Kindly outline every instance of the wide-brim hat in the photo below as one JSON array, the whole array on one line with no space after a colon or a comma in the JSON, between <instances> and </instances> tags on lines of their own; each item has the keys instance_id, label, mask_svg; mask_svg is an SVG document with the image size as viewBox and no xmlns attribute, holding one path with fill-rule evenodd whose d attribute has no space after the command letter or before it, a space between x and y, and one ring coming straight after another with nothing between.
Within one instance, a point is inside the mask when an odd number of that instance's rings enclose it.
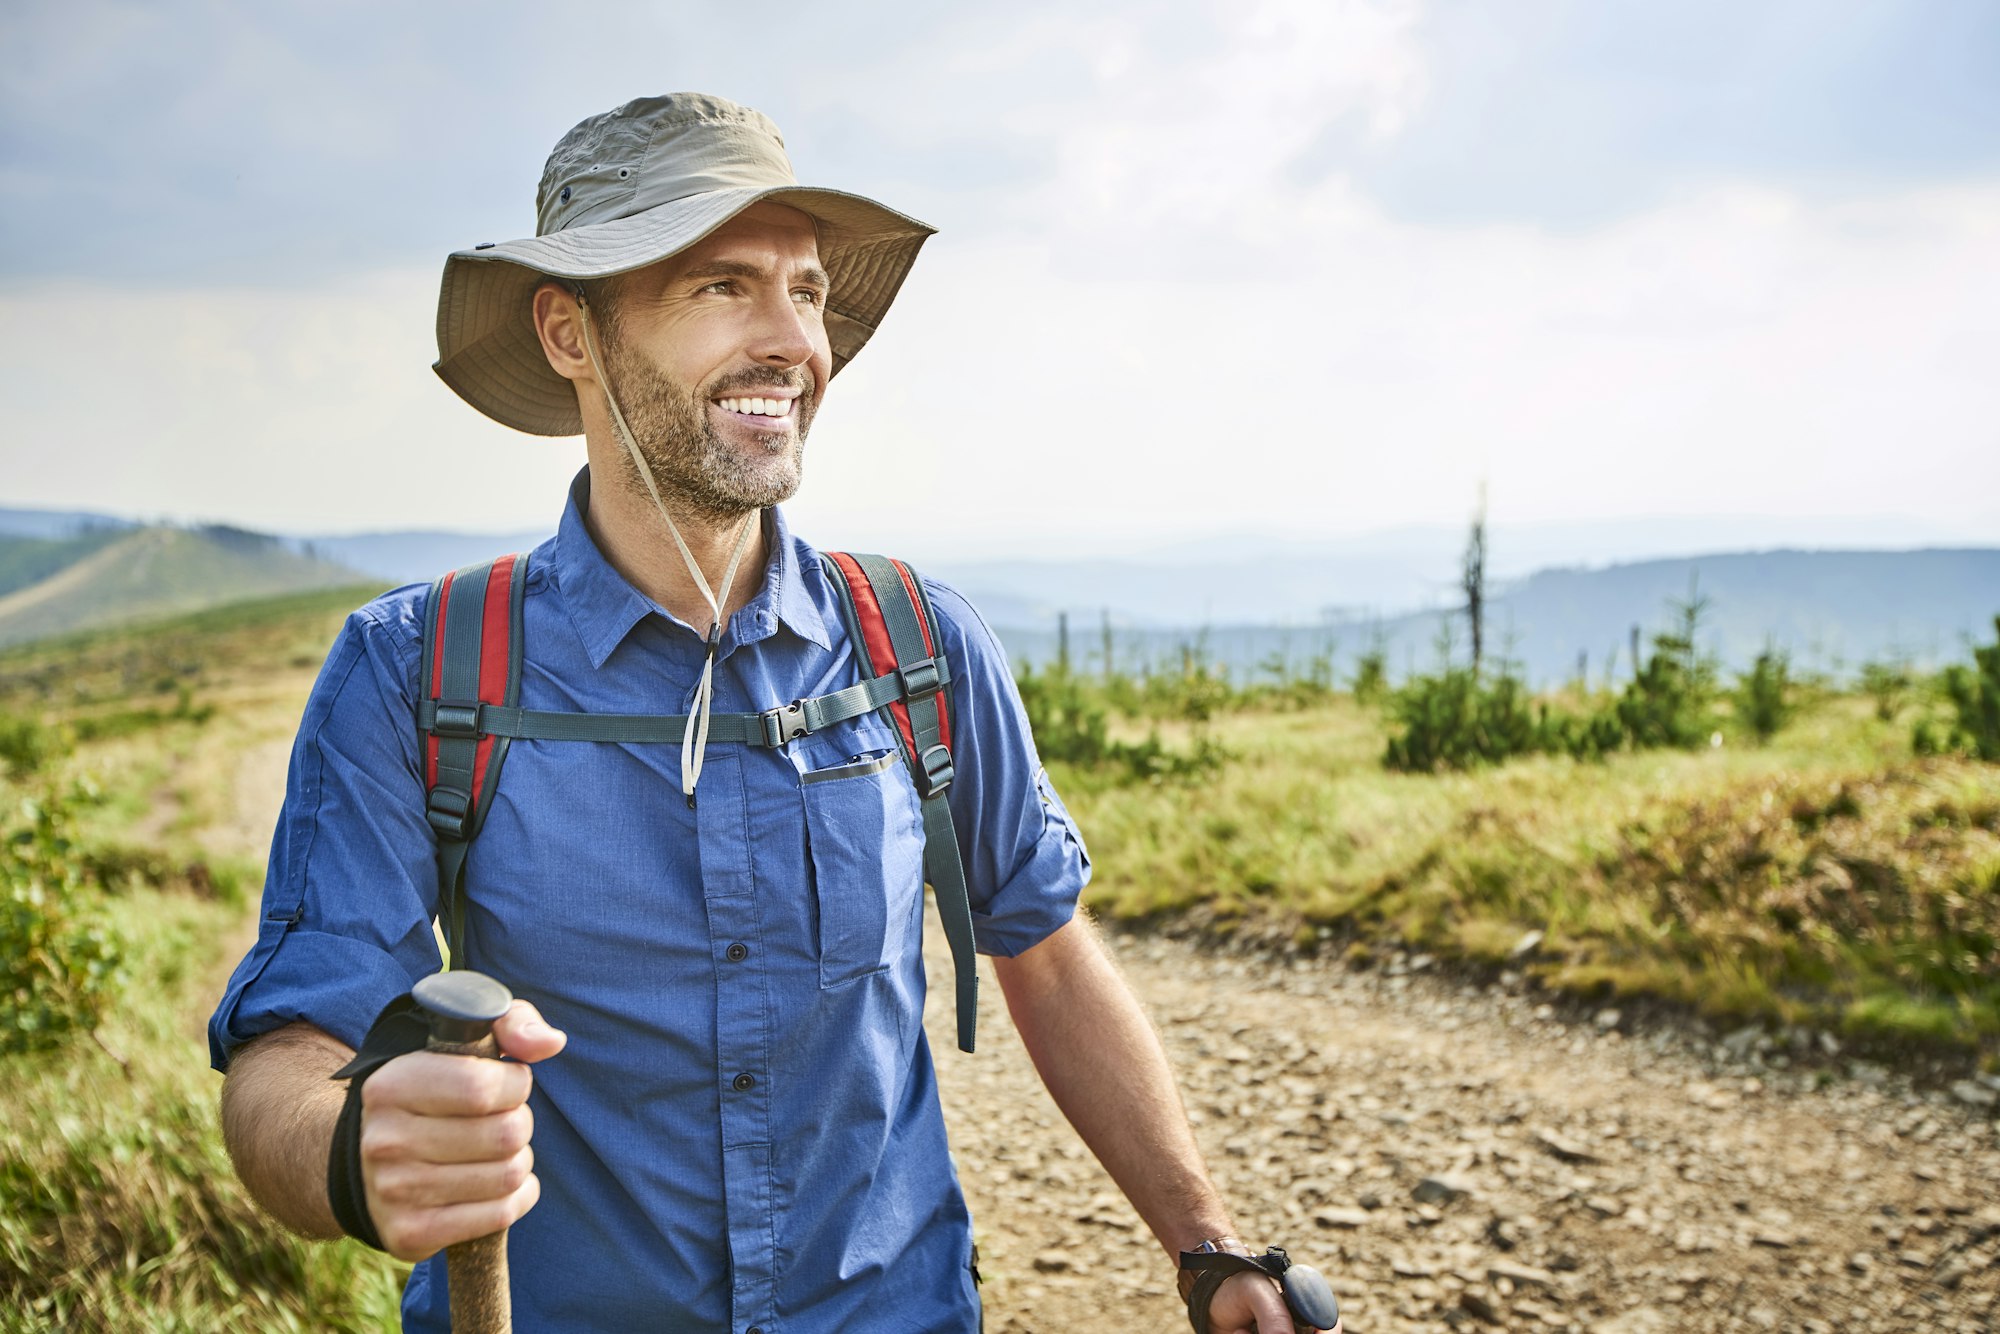
<instances>
[{"instance_id":1,"label":"wide-brim hat","mask_svg":"<svg viewBox=\"0 0 2000 1334\"><path fill-rule=\"evenodd\" d=\"M832 280L825 317L835 374L858 353L879 326L932 227L861 196L831 189L798 186L776 126L760 113L713 96L685 93L636 100L583 122L566 134L549 157L538 191L536 237L482 245L450 254L443 274L437 320L439 377L471 405L504 425L542 436L578 435L583 430L572 383L550 368L532 322L532 292L545 280L601 279L658 262L694 245L747 207L766 200L797 208L816 220L820 261Z\"/></svg>"}]
</instances>

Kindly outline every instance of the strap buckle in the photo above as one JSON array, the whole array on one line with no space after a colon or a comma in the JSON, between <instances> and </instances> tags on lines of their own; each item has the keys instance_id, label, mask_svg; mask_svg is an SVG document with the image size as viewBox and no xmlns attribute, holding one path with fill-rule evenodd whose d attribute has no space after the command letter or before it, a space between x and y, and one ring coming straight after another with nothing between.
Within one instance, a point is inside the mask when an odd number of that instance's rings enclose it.
<instances>
[{"instance_id":1,"label":"strap buckle","mask_svg":"<svg viewBox=\"0 0 2000 1334\"><path fill-rule=\"evenodd\" d=\"M430 789L427 797L426 812L427 821L440 836L460 840L465 840L472 804L471 794L466 790L450 786L440 785Z\"/></svg>"},{"instance_id":2,"label":"strap buckle","mask_svg":"<svg viewBox=\"0 0 2000 1334\"><path fill-rule=\"evenodd\" d=\"M480 724L481 701L462 701L438 700L435 704L430 730L434 737L457 739L479 739L482 735Z\"/></svg>"},{"instance_id":3,"label":"strap buckle","mask_svg":"<svg viewBox=\"0 0 2000 1334\"><path fill-rule=\"evenodd\" d=\"M936 694L942 687L942 675L937 658L933 656L897 669L897 673L905 698L909 700L920 700Z\"/></svg>"},{"instance_id":4,"label":"strap buckle","mask_svg":"<svg viewBox=\"0 0 2000 1334\"><path fill-rule=\"evenodd\" d=\"M758 715L765 745L773 748L782 747L792 740L811 732L805 717L804 701L796 700L791 703L768 710Z\"/></svg>"},{"instance_id":5,"label":"strap buckle","mask_svg":"<svg viewBox=\"0 0 2000 1334\"><path fill-rule=\"evenodd\" d=\"M919 757L918 771L915 778L921 797L927 799L945 792L953 781L955 774L949 750L944 744L937 744L923 751Z\"/></svg>"}]
</instances>

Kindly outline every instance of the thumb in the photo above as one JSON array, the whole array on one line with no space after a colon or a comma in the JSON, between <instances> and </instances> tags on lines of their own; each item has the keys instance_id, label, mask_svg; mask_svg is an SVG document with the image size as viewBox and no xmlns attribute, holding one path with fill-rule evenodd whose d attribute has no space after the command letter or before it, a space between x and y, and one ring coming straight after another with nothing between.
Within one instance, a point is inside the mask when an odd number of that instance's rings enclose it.
<instances>
[{"instance_id":1,"label":"thumb","mask_svg":"<svg viewBox=\"0 0 2000 1334\"><path fill-rule=\"evenodd\" d=\"M534 1005L528 1001L515 999L507 1013L495 1022L493 1031L503 1053L514 1060L530 1063L542 1060L559 1053L567 1043L567 1034L549 1025Z\"/></svg>"}]
</instances>

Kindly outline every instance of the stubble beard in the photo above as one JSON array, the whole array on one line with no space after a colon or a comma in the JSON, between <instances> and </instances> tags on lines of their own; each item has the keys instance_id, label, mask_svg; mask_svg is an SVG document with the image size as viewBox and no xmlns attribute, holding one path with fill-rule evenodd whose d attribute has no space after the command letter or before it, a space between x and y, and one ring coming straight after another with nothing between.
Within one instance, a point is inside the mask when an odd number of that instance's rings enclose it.
<instances>
[{"instance_id":1,"label":"stubble beard","mask_svg":"<svg viewBox=\"0 0 2000 1334\"><path fill-rule=\"evenodd\" d=\"M634 441L665 503L673 510L711 521L731 521L749 512L783 502L796 493L802 478L803 443L816 407L816 387L806 369L751 371L725 377L697 392L638 355L630 355L614 342L606 351L615 393ZM706 410L711 397L739 390L750 393L767 388L799 389L794 407L795 431L753 433L750 448L730 444L715 428ZM626 480L642 494L646 488L628 454L625 459Z\"/></svg>"}]
</instances>

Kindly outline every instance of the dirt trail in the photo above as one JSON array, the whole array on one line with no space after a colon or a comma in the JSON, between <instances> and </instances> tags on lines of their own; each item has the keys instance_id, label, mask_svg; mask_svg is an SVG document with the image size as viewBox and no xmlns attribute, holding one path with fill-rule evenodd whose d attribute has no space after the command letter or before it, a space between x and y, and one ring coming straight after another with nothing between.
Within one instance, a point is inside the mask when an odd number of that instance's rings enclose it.
<instances>
[{"instance_id":1,"label":"dirt trail","mask_svg":"<svg viewBox=\"0 0 2000 1334\"><path fill-rule=\"evenodd\" d=\"M1335 963L1235 957L1156 937L1112 937L1120 961L1164 1036L1205 1153L1248 1240L1283 1244L1333 1278L1351 1334L1485 1329L1661 1334L1671 1331L1986 1331L2000 1328L2000 1133L1986 1085L1922 1093L1866 1064L1833 1060L1807 1068L1745 1034L1726 1045L1680 1029L1629 1035L1619 1026L1565 1023L1529 992L1465 987L1424 973L1352 972ZM1187 1328L1164 1255L1054 1107L1015 1036L988 970L978 1056L954 1051L949 988L934 988L928 1017L960 1173L978 1228L990 1332L1033 1334L1101 1327L1164 1332ZM227 851L262 853L281 797L288 746L280 739L246 748L237 768ZM951 975L934 916L927 948L932 979Z\"/></svg>"},{"instance_id":2,"label":"dirt trail","mask_svg":"<svg viewBox=\"0 0 2000 1334\"><path fill-rule=\"evenodd\" d=\"M1725 1045L1684 1030L1629 1034L1612 1022L1567 1024L1520 990L1471 988L1425 975L1353 973L1333 963L1254 960L1209 953L1167 939L1119 937L1113 946L1167 1042L1205 1153L1249 1241L1282 1244L1332 1277L1351 1331L1572 1330L1632 1334L1686 1330L1964 1331L2000 1329L2000 1134L1985 1084L1922 1094L1869 1065L1833 1060L1810 1070L1747 1033ZM930 1018L956 1156L979 1232L989 1330L1043 1333L1100 1326L1165 1331L1187 1328L1164 1256L1043 1091L997 999L984 1008L980 1054L966 1058L951 1048L949 995L933 994ZM948 958L932 940L932 978L949 977Z\"/></svg>"}]
</instances>

